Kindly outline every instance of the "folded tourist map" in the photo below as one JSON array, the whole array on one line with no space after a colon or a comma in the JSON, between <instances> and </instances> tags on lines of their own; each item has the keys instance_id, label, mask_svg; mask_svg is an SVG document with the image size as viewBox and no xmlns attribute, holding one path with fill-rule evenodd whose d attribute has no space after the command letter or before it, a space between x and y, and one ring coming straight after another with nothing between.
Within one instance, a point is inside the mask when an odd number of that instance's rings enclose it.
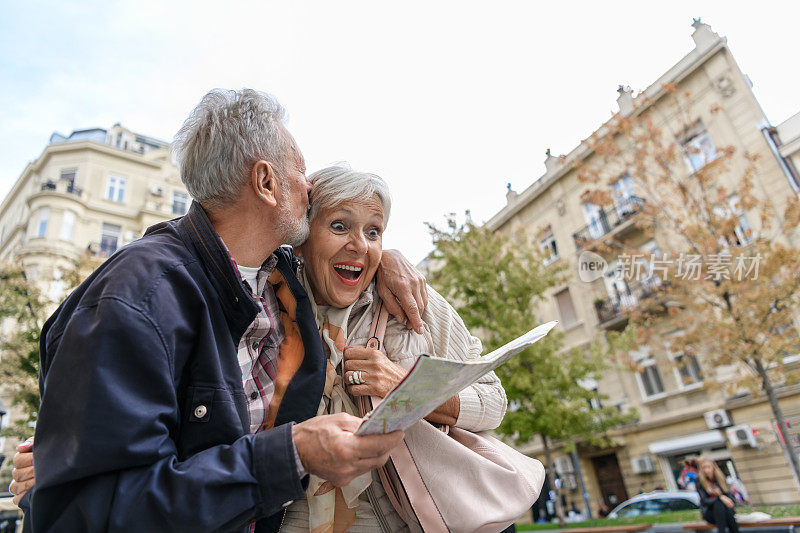
<instances>
[{"instance_id":1,"label":"folded tourist map","mask_svg":"<svg viewBox=\"0 0 800 533\"><path fill-rule=\"evenodd\" d=\"M558 321L552 321L541 325L490 353L482 357L467 361L459 361L426 355L420 356L405 378L367 415L356 433L360 435L387 433L397 430L404 430L429 414L448 399L507 361L512 357L541 339L556 325Z\"/></svg>"}]
</instances>

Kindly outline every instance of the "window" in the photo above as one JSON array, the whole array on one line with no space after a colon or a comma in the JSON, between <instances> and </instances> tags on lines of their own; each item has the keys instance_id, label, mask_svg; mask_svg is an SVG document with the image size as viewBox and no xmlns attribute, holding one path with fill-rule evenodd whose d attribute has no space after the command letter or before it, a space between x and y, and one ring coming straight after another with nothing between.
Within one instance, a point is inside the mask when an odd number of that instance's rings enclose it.
<instances>
[{"instance_id":1,"label":"window","mask_svg":"<svg viewBox=\"0 0 800 533\"><path fill-rule=\"evenodd\" d=\"M642 394L645 399L664 393L663 382L659 371L656 365L656 361L652 355L646 355L637 361L641 368L636 375Z\"/></svg>"},{"instance_id":2,"label":"window","mask_svg":"<svg viewBox=\"0 0 800 533\"><path fill-rule=\"evenodd\" d=\"M575 324L578 322L577 316L570 294L568 287L555 295L556 303L561 318L562 324L565 328Z\"/></svg>"},{"instance_id":3,"label":"window","mask_svg":"<svg viewBox=\"0 0 800 533\"><path fill-rule=\"evenodd\" d=\"M46 232L47 224L49 213L49 209L46 207L39 209L39 214L37 231L36 236L39 237L44 237Z\"/></svg>"},{"instance_id":4,"label":"window","mask_svg":"<svg viewBox=\"0 0 800 533\"><path fill-rule=\"evenodd\" d=\"M589 234L592 238L598 238L607 233L610 229L604 210L600 206L590 203L582 204L583 215L586 221Z\"/></svg>"},{"instance_id":5,"label":"window","mask_svg":"<svg viewBox=\"0 0 800 533\"><path fill-rule=\"evenodd\" d=\"M65 210L63 214L60 235L59 239L66 241L72 241L75 218L75 213L69 210Z\"/></svg>"},{"instance_id":6,"label":"window","mask_svg":"<svg viewBox=\"0 0 800 533\"><path fill-rule=\"evenodd\" d=\"M622 177L612 184L612 189L615 209L621 219L635 212L637 207L636 202L636 197L634 194L634 184L632 178L626 175Z\"/></svg>"},{"instance_id":7,"label":"window","mask_svg":"<svg viewBox=\"0 0 800 533\"><path fill-rule=\"evenodd\" d=\"M617 512L618 517L634 517L642 515L645 511L645 507L646 503L643 501L638 501L630 504L624 507Z\"/></svg>"},{"instance_id":8,"label":"window","mask_svg":"<svg viewBox=\"0 0 800 533\"><path fill-rule=\"evenodd\" d=\"M736 221L734 231L735 240L737 245L746 245L751 243L753 239L753 231L745 212L740 205L738 196L734 195L729 200L730 210L736 218Z\"/></svg>"},{"instance_id":9,"label":"window","mask_svg":"<svg viewBox=\"0 0 800 533\"><path fill-rule=\"evenodd\" d=\"M117 225L104 223L102 227L100 247L101 254L105 256L110 256L118 249L121 227Z\"/></svg>"},{"instance_id":10,"label":"window","mask_svg":"<svg viewBox=\"0 0 800 533\"><path fill-rule=\"evenodd\" d=\"M717 157L715 147L707 131L700 125L693 129L682 144L687 165L690 172L695 172L699 170Z\"/></svg>"},{"instance_id":11,"label":"window","mask_svg":"<svg viewBox=\"0 0 800 533\"><path fill-rule=\"evenodd\" d=\"M172 206L172 214L182 216L186 214L188 207L188 195L185 193L177 191L173 191Z\"/></svg>"},{"instance_id":12,"label":"window","mask_svg":"<svg viewBox=\"0 0 800 533\"><path fill-rule=\"evenodd\" d=\"M702 381L702 376L697 359L694 355L686 354L682 354L675 357L675 363L680 381L680 385L683 386L691 385Z\"/></svg>"},{"instance_id":13,"label":"window","mask_svg":"<svg viewBox=\"0 0 800 533\"><path fill-rule=\"evenodd\" d=\"M72 168L73 169L62 169L60 172L60 180L66 183L68 189L74 186L76 175L76 169Z\"/></svg>"},{"instance_id":14,"label":"window","mask_svg":"<svg viewBox=\"0 0 800 533\"><path fill-rule=\"evenodd\" d=\"M674 511L695 510L699 507L691 501L686 499L680 498L668 500L668 511Z\"/></svg>"},{"instance_id":15,"label":"window","mask_svg":"<svg viewBox=\"0 0 800 533\"><path fill-rule=\"evenodd\" d=\"M540 247L544 256L544 264L549 265L559 258L558 248L551 228L549 226L540 242Z\"/></svg>"},{"instance_id":16,"label":"window","mask_svg":"<svg viewBox=\"0 0 800 533\"><path fill-rule=\"evenodd\" d=\"M632 291L628 282L622 275L620 270L621 266L616 260L608 266L609 268L603 279L611 302L616 307L627 309L636 306L638 301Z\"/></svg>"},{"instance_id":17,"label":"window","mask_svg":"<svg viewBox=\"0 0 800 533\"><path fill-rule=\"evenodd\" d=\"M119 202L124 202L125 196L126 182L127 182L126 178L119 176L109 175L108 180L105 198L112 201Z\"/></svg>"}]
</instances>

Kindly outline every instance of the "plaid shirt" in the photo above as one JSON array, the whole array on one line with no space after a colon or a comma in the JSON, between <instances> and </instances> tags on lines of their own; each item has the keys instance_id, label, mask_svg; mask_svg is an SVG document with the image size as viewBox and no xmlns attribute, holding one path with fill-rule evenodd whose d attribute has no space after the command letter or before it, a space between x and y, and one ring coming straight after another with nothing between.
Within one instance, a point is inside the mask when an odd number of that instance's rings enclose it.
<instances>
[{"instance_id":1,"label":"plaid shirt","mask_svg":"<svg viewBox=\"0 0 800 533\"><path fill-rule=\"evenodd\" d=\"M273 288L267 281L277 263L277 256L273 254L264 263L258 271L255 291L243 278L234 259L231 259L242 283L253 299L259 304L260 310L239 341L237 353L250 420L250 432L255 433L261 428L267 418L269 405L274 392L274 381L276 374L279 348L284 339L284 330L280 315L279 304Z\"/></svg>"}]
</instances>

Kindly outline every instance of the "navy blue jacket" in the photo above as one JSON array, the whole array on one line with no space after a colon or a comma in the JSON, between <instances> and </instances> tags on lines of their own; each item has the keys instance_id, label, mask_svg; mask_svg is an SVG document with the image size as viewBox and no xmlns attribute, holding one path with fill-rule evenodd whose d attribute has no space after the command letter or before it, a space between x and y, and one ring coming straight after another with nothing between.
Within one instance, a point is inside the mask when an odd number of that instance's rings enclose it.
<instances>
[{"instance_id":1,"label":"navy blue jacket","mask_svg":"<svg viewBox=\"0 0 800 533\"><path fill-rule=\"evenodd\" d=\"M29 517L34 531L240 531L249 522L272 516L256 525L258 531L274 530L280 522L283 504L303 496L303 485L297 471L291 440L291 423L315 417L324 385L325 357L308 298L294 274L296 260L289 250L278 249L278 266L297 300L297 317L306 355L282 402L274 428L251 436L237 353L238 341L257 313L257 305L243 289L228 254L202 207L194 203L185 217L151 227L141 239L119 250L65 300L43 328L40 349L40 389L42 400L35 436L36 487L32 495Z\"/></svg>"}]
</instances>

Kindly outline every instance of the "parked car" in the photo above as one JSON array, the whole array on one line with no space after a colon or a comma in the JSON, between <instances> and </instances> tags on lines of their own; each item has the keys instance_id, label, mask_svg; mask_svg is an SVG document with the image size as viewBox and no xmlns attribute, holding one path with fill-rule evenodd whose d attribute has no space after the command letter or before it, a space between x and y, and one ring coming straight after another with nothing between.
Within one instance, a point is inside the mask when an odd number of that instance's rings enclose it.
<instances>
[{"instance_id":1,"label":"parked car","mask_svg":"<svg viewBox=\"0 0 800 533\"><path fill-rule=\"evenodd\" d=\"M658 514L666 512L699 509L699 495L693 491L654 491L647 493L639 494L615 507L608 515L608 519Z\"/></svg>"},{"instance_id":2,"label":"parked car","mask_svg":"<svg viewBox=\"0 0 800 533\"><path fill-rule=\"evenodd\" d=\"M14 533L17 529L18 525L20 525L22 520L22 513L12 501L13 497L11 493L6 492L4 493L0 493L0 533Z\"/></svg>"}]
</instances>

